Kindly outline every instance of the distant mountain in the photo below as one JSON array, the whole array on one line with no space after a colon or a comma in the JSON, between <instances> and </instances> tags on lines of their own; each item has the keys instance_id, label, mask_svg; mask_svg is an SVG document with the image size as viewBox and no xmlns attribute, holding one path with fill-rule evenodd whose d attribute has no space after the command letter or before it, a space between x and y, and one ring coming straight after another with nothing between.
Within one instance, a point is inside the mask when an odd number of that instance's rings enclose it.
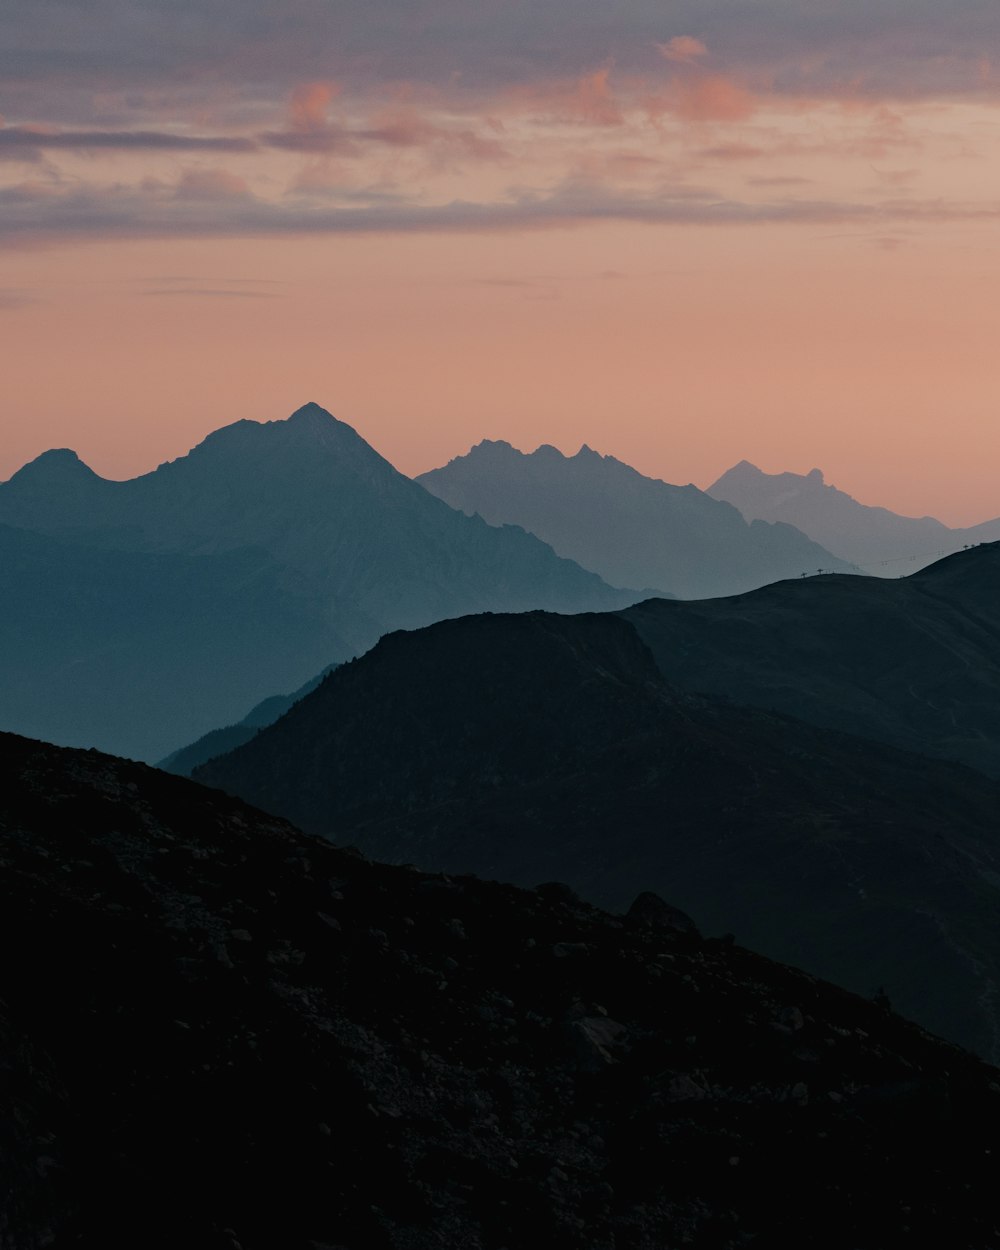
<instances>
[{"instance_id":1,"label":"distant mountain","mask_svg":"<svg viewBox=\"0 0 1000 1250\"><path fill-rule=\"evenodd\" d=\"M739 593L779 579L822 570L848 572L852 568L787 524L747 523L735 508L713 499L692 485L676 486L644 476L622 462L584 447L571 458L546 445L527 456L505 442L484 441L463 456L417 478L426 488L452 506L496 524L517 523L552 545L554 549L617 585L656 587L687 599Z\"/></svg>"},{"instance_id":2,"label":"distant mountain","mask_svg":"<svg viewBox=\"0 0 1000 1250\"><path fill-rule=\"evenodd\" d=\"M367 656L341 667L286 715L241 748L198 769L194 776L319 833L384 859L450 872L468 871L524 885L555 877L602 906L620 911L640 890L654 890L693 916L711 934L731 929L750 946L869 994L883 983L900 1009L929 1028L989 1055L1000 1054L1000 1005L990 989L1000 978L1000 785L977 772L775 715L685 694L665 682L633 625L614 615L537 615L468 617L385 638Z\"/></svg>"},{"instance_id":3,"label":"distant mountain","mask_svg":"<svg viewBox=\"0 0 1000 1250\"><path fill-rule=\"evenodd\" d=\"M546 609L572 611L623 606L637 597L612 588L517 527L496 528L451 509L393 468L350 427L311 403L281 422L241 421L213 433L188 454L132 481L102 480L67 450L48 451L0 485L0 524L10 527L0 577L18 620L9 624L12 646L0 661L0 680L21 693L6 698L0 683L0 726L43 734L66 744L96 745L151 759L239 716L248 705L272 691L297 687L325 665L366 649L387 629L418 626L470 611ZM41 578L24 556L33 541L44 544L50 572ZM255 638L255 660L227 652L230 635ZM97 633L85 646L75 622L82 601ZM33 638L22 632L36 618L46 624ZM120 562L127 591L116 586L116 561ZM133 682L146 656L150 670ZM227 595L211 585L217 576Z\"/></svg>"},{"instance_id":4,"label":"distant mountain","mask_svg":"<svg viewBox=\"0 0 1000 1250\"><path fill-rule=\"evenodd\" d=\"M555 884L533 891L370 864L216 793L142 766L0 734L0 940L18 955L0 963L0 1161L4 1245L207 1250L463 1250L541 1246L580 1250L674 1246L874 1249L923 1244L969 1250L995 1244L999 1072L907 1023L888 1009L732 945L699 939L660 899L641 897L626 916L604 915Z\"/></svg>"},{"instance_id":5,"label":"distant mountain","mask_svg":"<svg viewBox=\"0 0 1000 1250\"><path fill-rule=\"evenodd\" d=\"M201 554L125 551L56 540L41 534L0 524L0 575L4 589L0 625L0 725L16 725L27 733L68 742L111 745L123 755L156 756L198 730L233 719L268 689L297 686L303 668L316 672L334 655L351 655L349 645L332 627L322 597L305 582L291 583L286 569L259 551L240 549Z\"/></svg>"},{"instance_id":6,"label":"distant mountain","mask_svg":"<svg viewBox=\"0 0 1000 1250\"><path fill-rule=\"evenodd\" d=\"M738 508L747 519L790 523L831 551L871 573L888 577L901 576L972 543L1000 540L1000 518L968 529L951 529L932 517L916 518L898 515L884 508L864 505L827 482L818 468L802 476L794 473L766 474L744 459L710 486L707 493Z\"/></svg>"},{"instance_id":7,"label":"distant mountain","mask_svg":"<svg viewBox=\"0 0 1000 1250\"><path fill-rule=\"evenodd\" d=\"M647 602L624 612L649 647L663 676L683 688L798 717L814 724L870 737L896 746L966 763L1000 779L1000 542L960 552L901 580L834 576L784 582L736 598L700 603Z\"/></svg>"},{"instance_id":8,"label":"distant mountain","mask_svg":"<svg viewBox=\"0 0 1000 1250\"><path fill-rule=\"evenodd\" d=\"M157 767L180 776L190 776L195 768L216 756L230 752L251 739L262 728L273 723L283 715L300 699L317 687L325 676L338 665L329 666L289 695L272 695L257 703L246 716L234 724L212 730L194 742L176 750L159 762Z\"/></svg>"}]
</instances>

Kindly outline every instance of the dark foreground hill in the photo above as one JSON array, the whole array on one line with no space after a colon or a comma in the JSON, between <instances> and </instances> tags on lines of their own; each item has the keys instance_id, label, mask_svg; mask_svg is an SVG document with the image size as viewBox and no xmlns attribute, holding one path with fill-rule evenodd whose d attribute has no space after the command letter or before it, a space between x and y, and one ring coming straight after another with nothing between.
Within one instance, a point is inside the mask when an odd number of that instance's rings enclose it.
<instances>
[{"instance_id":1,"label":"dark foreground hill","mask_svg":"<svg viewBox=\"0 0 1000 1250\"><path fill-rule=\"evenodd\" d=\"M452 506L496 524L516 523L550 544L559 554L571 558L616 585L658 588L687 599L734 594L783 578L824 570L848 572L852 567L790 525L745 520L738 510L691 485L678 486L645 476L611 456L602 455L585 446L571 458L546 445L527 456L506 443L486 440L442 467L420 476L417 481Z\"/></svg>"},{"instance_id":2,"label":"dark foreground hill","mask_svg":"<svg viewBox=\"0 0 1000 1250\"><path fill-rule=\"evenodd\" d=\"M989 1057L1000 1051L1000 828L1000 784L970 770L757 710L725 706L667 685L632 625L614 616L537 615L469 617L387 637L367 655L336 671L287 715L238 750L197 769L195 776L339 842L352 841L374 857L434 870L468 871L525 885L558 878L601 906L620 911L641 890L652 889L691 914L712 934L731 930L750 946L867 994L883 983L905 1014Z\"/></svg>"},{"instance_id":3,"label":"dark foreground hill","mask_svg":"<svg viewBox=\"0 0 1000 1250\"><path fill-rule=\"evenodd\" d=\"M531 891L372 865L217 794L142 766L0 734L0 930L8 956L1 965L0 1244L11 1250L136 1247L158 1250L488 1250L537 1245L566 1250L660 1250L664 1247L889 1250L926 1244L980 1250L998 1243L1000 1074L878 1006L734 946L703 940L648 898L630 920L596 911L557 886Z\"/></svg>"},{"instance_id":4,"label":"dark foreground hill","mask_svg":"<svg viewBox=\"0 0 1000 1250\"><path fill-rule=\"evenodd\" d=\"M0 656L0 726L73 745L92 745L151 760L237 718L246 707L276 690L293 690L329 664L369 648L383 632L478 610L609 610L634 601L515 526L494 527L454 510L398 472L349 426L309 403L284 421L242 421L215 431L188 454L128 482L103 480L67 449L48 451L0 485L0 522L9 538L0 542L0 581L12 619ZM38 567L29 557L39 547Z\"/></svg>"},{"instance_id":5,"label":"dark foreground hill","mask_svg":"<svg viewBox=\"0 0 1000 1250\"><path fill-rule=\"evenodd\" d=\"M906 578L893 580L840 576L787 581L735 598L686 603L648 601L623 613L650 648L660 670L670 682L736 702L780 711L820 725L867 736L902 747L966 763L1000 779L1000 542L957 553Z\"/></svg>"}]
</instances>

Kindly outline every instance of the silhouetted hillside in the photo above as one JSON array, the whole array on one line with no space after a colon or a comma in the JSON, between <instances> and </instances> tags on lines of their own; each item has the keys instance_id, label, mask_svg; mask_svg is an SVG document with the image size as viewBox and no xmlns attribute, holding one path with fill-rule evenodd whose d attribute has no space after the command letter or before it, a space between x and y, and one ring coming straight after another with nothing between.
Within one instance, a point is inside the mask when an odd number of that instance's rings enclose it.
<instances>
[{"instance_id":1,"label":"silhouetted hillside","mask_svg":"<svg viewBox=\"0 0 1000 1250\"><path fill-rule=\"evenodd\" d=\"M863 505L846 493L826 483L819 468L804 475L790 473L766 474L745 459L721 476L706 492L737 507L747 520L790 523L840 557L876 575L893 577L908 573L969 544L1000 539L1000 519L965 529L951 529L932 517L904 517L885 508Z\"/></svg>"},{"instance_id":2,"label":"silhouetted hillside","mask_svg":"<svg viewBox=\"0 0 1000 1250\"><path fill-rule=\"evenodd\" d=\"M979 1250L995 1242L1000 1074L886 1010L735 946L700 939L669 907L644 897L628 919L600 913L554 885L535 892L369 864L211 791L140 765L0 735L0 934L11 957L0 968L4 1078L0 1085L0 1169L5 1247L155 1250L498 1250L503 1246L594 1250L689 1245L715 1249L934 1246Z\"/></svg>"},{"instance_id":3,"label":"silhouetted hillside","mask_svg":"<svg viewBox=\"0 0 1000 1250\"><path fill-rule=\"evenodd\" d=\"M527 456L505 442L485 441L443 467L421 475L417 480L452 506L496 524L509 522L521 525L566 555L617 585L656 587L688 599L736 593L782 578L823 570L847 572L851 567L786 524L747 523L737 511L690 485L681 487L646 477L627 465L584 446L576 456L564 457L555 447L543 446Z\"/></svg>"},{"instance_id":4,"label":"silhouetted hillside","mask_svg":"<svg viewBox=\"0 0 1000 1250\"><path fill-rule=\"evenodd\" d=\"M329 663L367 649L385 631L488 609L573 611L624 606L637 596L614 590L517 527L496 528L451 509L397 471L348 426L312 403L281 422L241 421L213 433L188 454L130 482L106 481L65 450L47 452L0 485L0 524L36 533L64 545L50 559L71 565L67 577L36 572L22 556L0 547L0 581L24 618L63 623L21 643L20 622L5 657L13 682L35 692L30 716L16 703L0 702L0 725L76 745L96 745L151 759L235 719L245 707L275 690L296 688ZM242 681L227 661L212 675L230 636L248 632L258 639L254 664L241 661ZM83 645L74 624L81 596L86 609L109 621L109 642ZM268 587L264 616L290 618L287 631L257 629L246 619L264 582ZM231 586L229 610L220 617L212 561L224 586ZM129 590L103 589L117 558ZM134 682L132 656L150 655L150 671Z\"/></svg>"},{"instance_id":5,"label":"silhouetted hillside","mask_svg":"<svg viewBox=\"0 0 1000 1250\"><path fill-rule=\"evenodd\" d=\"M1000 974L1000 785L972 771L751 709L727 707L668 686L630 623L617 617L529 615L470 617L384 638L367 656L340 668L284 717L241 748L197 770L196 776L337 841L354 842L376 857L435 870L473 872L526 885L557 877L600 905L620 910L641 890L652 889L697 918L707 932L734 931L749 945L866 993L884 983L902 1010L937 1031L992 1056L1000 1045L1000 1008L989 990Z\"/></svg>"},{"instance_id":6,"label":"silhouetted hillside","mask_svg":"<svg viewBox=\"0 0 1000 1250\"><path fill-rule=\"evenodd\" d=\"M283 715L300 699L317 687L327 673L338 665L329 666L289 695L272 695L257 703L246 716L234 724L212 730L194 742L174 751L158 763L157 767L181 776L190 776L195 768L218 755L225 754L248 741L262 728L273 723Z\"/></svg>"},{"instance_id":7,"label":"silhouetted hillside","mask_svg":"<svg viewBox=\"0 0 1000 1250\"><path fill-rule=\"evenodd\" d=\"M872 737L901 747L961 761L1000 778L1000 544L990 544L953 555L905 579L890 580L836 576L783 582L739 597L696 603L647 602L624 612L650 648L665 678L686 688L801 717L816 724Z\"/></svg>"}]
</instances>

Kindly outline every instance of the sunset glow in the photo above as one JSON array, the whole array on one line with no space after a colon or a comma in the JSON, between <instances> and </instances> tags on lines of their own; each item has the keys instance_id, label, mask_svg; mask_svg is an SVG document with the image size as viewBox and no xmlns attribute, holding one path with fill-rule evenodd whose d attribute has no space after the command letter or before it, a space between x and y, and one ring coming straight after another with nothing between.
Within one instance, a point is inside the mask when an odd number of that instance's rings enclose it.
<instances>
[{"instance_id":1,"label":"sunset glow","mask_svg":"<svg viewBox=\"0 0 1000 1250\"><path fill-rule=\"evenodd\" d=\"M5 378L0 478L49 446L71 445L103 475L127 477L181 453L215 427L243 417L280 418L309 398L331 408L406 473L432 468L485 436L573 451L584 441L657 477L704 486L744 456L769 471L812 469L864 501L961 524L999 515L995 295L1000 278L1000 80L984 53L1000 32L1000 12L966 3L947 14L923 4L831 5L829 22L792 20L777 2L755 6L754 24L714 15L714 6L626 4L618 24L581 15L563 0L507 10L443 0L409 6L303 3L282 9L270 4L162 7L153 1L62 6L79 19L54 28L39 8L16 1L5 9L0 112L0 315Z\"/></svg>"}]
</instances>

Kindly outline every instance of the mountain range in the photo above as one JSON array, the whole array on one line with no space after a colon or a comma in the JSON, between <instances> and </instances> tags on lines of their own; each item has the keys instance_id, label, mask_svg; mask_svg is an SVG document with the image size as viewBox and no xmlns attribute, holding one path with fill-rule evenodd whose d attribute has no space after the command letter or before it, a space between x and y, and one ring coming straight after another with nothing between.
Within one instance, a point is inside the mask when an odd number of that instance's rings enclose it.
<instances>
[{"instance_id":1,"label":"mountain range","mask_svg":"<svg viewBox=\"0 0 1000 1250\"><path fill-rule=\"evenodd\" d=\"M822 471L816 468L804 475L791 473L767 474L744 459L707 488L708 495L736 506L747 520L790 523L834 553L875 575L896 578L970 545L1000 540L1000 517L972 527L953 529L932 517L903 517L884 508L865 505L825 481Z\"/></svg>"},{"instance_id":2,"label":"mountain range","mask_svg":"<svg viewBox=\"0 0 1000 1250\"><path fill-rule=\"evenodd\" d=\"M755 520L748 523L736 508L719 501L692 485L678 486L644 476L612 456L602 455L585 446L570 458L546 444L527 456L506 442L486 440L442 467L420 475L416 480L451 506L495 524L516 523L551 544L558 553L575 560L616 585L659 588L684 599L736 594L780 579L816 573L857 571L789 524Z\"/></svg>"},{"instance_id":3,"label":"mountain range","mask_svg":"<svg viewBox=\"0 0 1000 1250\"><path fill-rule=\"evenodd\" d=\"M195 770L195 776L315 832L387 860L434 870L467 871L528 886L549 877L563 880L591 901L618 911L643 888L664 895L716 934L730 928L754 948L868 994L883 983L907 1016L990 1057L1000 1053L1000 782L970 767L918 752L922 747L989 765L1000 739L988 692L997 679L1000 632L991 616L1000 548L983 547L951 558L901 583L840 576L791 581L730 600L648 603L616 615L476 616L386 637L367 655L338 669L280 719L242 747ZM954 704L934 697L935 663L942 689L957 684ZM911 750L888 744L899 735Z\"/></svg>"},{"instance_id":4,"label":"mountain range","mask_svg":"<svg viewBox=\"0 0 1000 1250\"><path fill-rule=\"evenodd\" d=\"M47 452L0 485L0 568L6 592L0 661L0 726L70 745L95 746L152 760L242 715L246 708L275 691L296 689L327 666L368 648L386 631L480 610L583 610L624 606L637 596L614 589L517 526L492 526L452 509L397 471L347 425L310 403L282 422L241 421L214 432L186 456L123 483L100 478L67 449Z\"/></svg>"},{"instance_id":5,"label":"mountain range","mask_svg":"<svg viewBox=\"0 0 1000 1250\"><path fill-rule=\"evenodd\" d=\"M898 1017L883 998L869 1002L730 943L705 939L671 904L645 893L621 916L597 911L554 882L533 891L369 863L213 791L134 763L0 734L0 936L11 957L0 965L0 1181L3 1245L24 1250L141 1246L158 1250L484 1250L539 1245L581 1250L690 1246L726 1250L844 1246L872 1250L928 1244L972 1249L995 1245L1000 1073ZM614 622L621 664L634 663L635 635Z\"/></svg>"}]
</instances>

